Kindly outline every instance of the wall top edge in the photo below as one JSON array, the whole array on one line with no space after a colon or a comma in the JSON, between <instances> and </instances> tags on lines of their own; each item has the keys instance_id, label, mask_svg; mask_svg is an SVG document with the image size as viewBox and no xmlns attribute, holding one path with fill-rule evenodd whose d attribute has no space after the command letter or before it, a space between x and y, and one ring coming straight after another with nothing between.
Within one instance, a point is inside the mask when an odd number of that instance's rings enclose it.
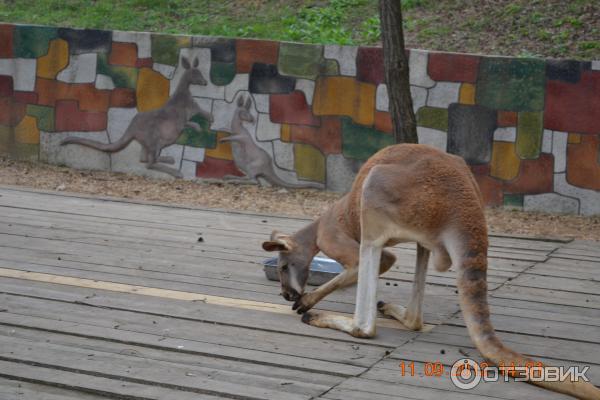
<instances>
[{"instance_id":1,"label":"wall top edge","mask_svg":"<svg viewBox=\"0 0 600 400\"><path fill-rule=\"evenodd\" d=\"M84 28L31 24L17 23L0 20L0 25L10 25L24 27L51 28L58 29L71 29L77 31L87 31L116 32L130 34L144 34L156 36L169 36L191 38L203 38L215 40L236 40L259 41L266 41L309 46L335 46L349 48L366 48L381 49L381 46L365 45L343 45L335 43L314 43L298 42L265 38L241 37L212 36L206 35L193 35L181 33L170 33L142 31L127 31L115 29ZM511 56L494 54L472 53L458 52L417 48L409 48L408 51L423 52L437 54L446 54L460 56L469 56L491 58L529 60L542 60L569 61L585 63L591 62L596 63L600 63L600 59L585 59L563 58L541 57L531 57ZM196 45L192 44L192 47L204 47Z\"/></svg>"}]
</instances>

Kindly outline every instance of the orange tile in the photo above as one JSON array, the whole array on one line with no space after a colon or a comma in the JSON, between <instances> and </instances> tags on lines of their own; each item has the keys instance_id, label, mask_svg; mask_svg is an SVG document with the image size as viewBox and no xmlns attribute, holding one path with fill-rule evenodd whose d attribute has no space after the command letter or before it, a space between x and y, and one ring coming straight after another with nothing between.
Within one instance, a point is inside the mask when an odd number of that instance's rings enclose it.
<instances>
[{"instance_id":1,"label":"orange tile","mask_svg":"<svg viewBox=\"0 0 600 400\"><path fill-rule=\"evenodd\" d=\"M360 82L351 77L322 77L317 80L315 90L313 101L313 113L316 115L345 115L351 117L356 123L371 126L374 124L375 114L375 97L376 87L372 84Z\"/></svg>"}]
</instances>

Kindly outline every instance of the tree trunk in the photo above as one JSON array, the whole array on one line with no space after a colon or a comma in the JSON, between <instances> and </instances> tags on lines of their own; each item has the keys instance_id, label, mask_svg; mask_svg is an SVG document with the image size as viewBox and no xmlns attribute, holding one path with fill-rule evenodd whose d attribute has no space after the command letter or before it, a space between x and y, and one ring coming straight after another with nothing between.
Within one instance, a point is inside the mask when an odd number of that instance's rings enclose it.
<instances>
[{"instance_id":1,"label":"tree trunk","mask_svg":"<svg viewBox=\"0 0 600 400\"><path fill-rule=\"evenodd\" d=\"M391 115L394 135L396 143L418 143L418 139L416 127L416 118L414 113L409 80L409 66L404 43L402 19L401 0L379 0L379 6L384 57L385 79L387 86L389 101L389 110Z\"/></svg>"}]
</instances>

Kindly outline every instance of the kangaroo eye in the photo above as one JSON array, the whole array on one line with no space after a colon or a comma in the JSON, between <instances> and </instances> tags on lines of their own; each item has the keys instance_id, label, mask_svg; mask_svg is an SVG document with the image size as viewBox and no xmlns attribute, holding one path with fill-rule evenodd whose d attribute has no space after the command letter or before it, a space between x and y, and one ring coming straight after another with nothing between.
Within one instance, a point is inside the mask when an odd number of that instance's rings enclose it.
<instances>
[{"instance_id":1,"label":"kangaroo eye","mask_svg":"<svg viewBox=\"0 0 600 400\"><path fill-rule=\"evenodd\" d=\"M288 267L288 264L285 264L281 266L281 270L283 271L287 271Z\"/></svg>"}]
</instances>

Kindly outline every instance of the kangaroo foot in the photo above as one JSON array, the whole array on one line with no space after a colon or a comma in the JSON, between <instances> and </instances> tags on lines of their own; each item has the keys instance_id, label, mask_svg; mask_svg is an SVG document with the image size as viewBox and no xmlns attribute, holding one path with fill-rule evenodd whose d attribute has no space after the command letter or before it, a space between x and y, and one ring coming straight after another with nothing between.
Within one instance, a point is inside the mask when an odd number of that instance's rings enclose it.
<instances>
[{"instance_id":1,"label":"kangaroo foot","mask_svg":"<svg viewBox=\"0 0 600 400\"><path fill-rule=\"evenodd\" d=\"M180 171L170 167L161 164L157 164L156 163L152 164L148 164L147 167L149 169L155 170L166 173L176 178L183 178L183 176L181 172Z\"/></svg>"},{"instance_id":2,"label":"kangaroo foot","mask_svg":"<svg viewBox=\"0 0 600 400\"><path fill-rule=\"evenodd\" d=\"M175 159L173 157L169 156L160 156L158 162L163 163L169 164L173 164L175 163Z\"/></svg>"},{"instance_id":3,"label":"kangaroo foot","mask_svg":"<svg viewBox=\"0 0 600 400\"><path fill-rule=\"evenodd\" d=\"M348 317L322 312L308 312L302 315L302 322L316 327L333 329L342 331L347 333L354 337L361 338L370 338L375 336L375 330L367 331L356 326L353 319Z\"/></svg>"},{"instance_id":4,"label":"kangaroo foot","mask_svg":"<svg viewBox=\"0 0 600 400\"><path fill-rule=\"evenodd\" d=\"M402 306L383 302L384 301L379 301L377 305L378 310L384 315L392 317L400 322L409 329L417 331L423 329L423 322L421 317L412 315L408 312L407 308Z\"/></svg>"}]
</instances>

